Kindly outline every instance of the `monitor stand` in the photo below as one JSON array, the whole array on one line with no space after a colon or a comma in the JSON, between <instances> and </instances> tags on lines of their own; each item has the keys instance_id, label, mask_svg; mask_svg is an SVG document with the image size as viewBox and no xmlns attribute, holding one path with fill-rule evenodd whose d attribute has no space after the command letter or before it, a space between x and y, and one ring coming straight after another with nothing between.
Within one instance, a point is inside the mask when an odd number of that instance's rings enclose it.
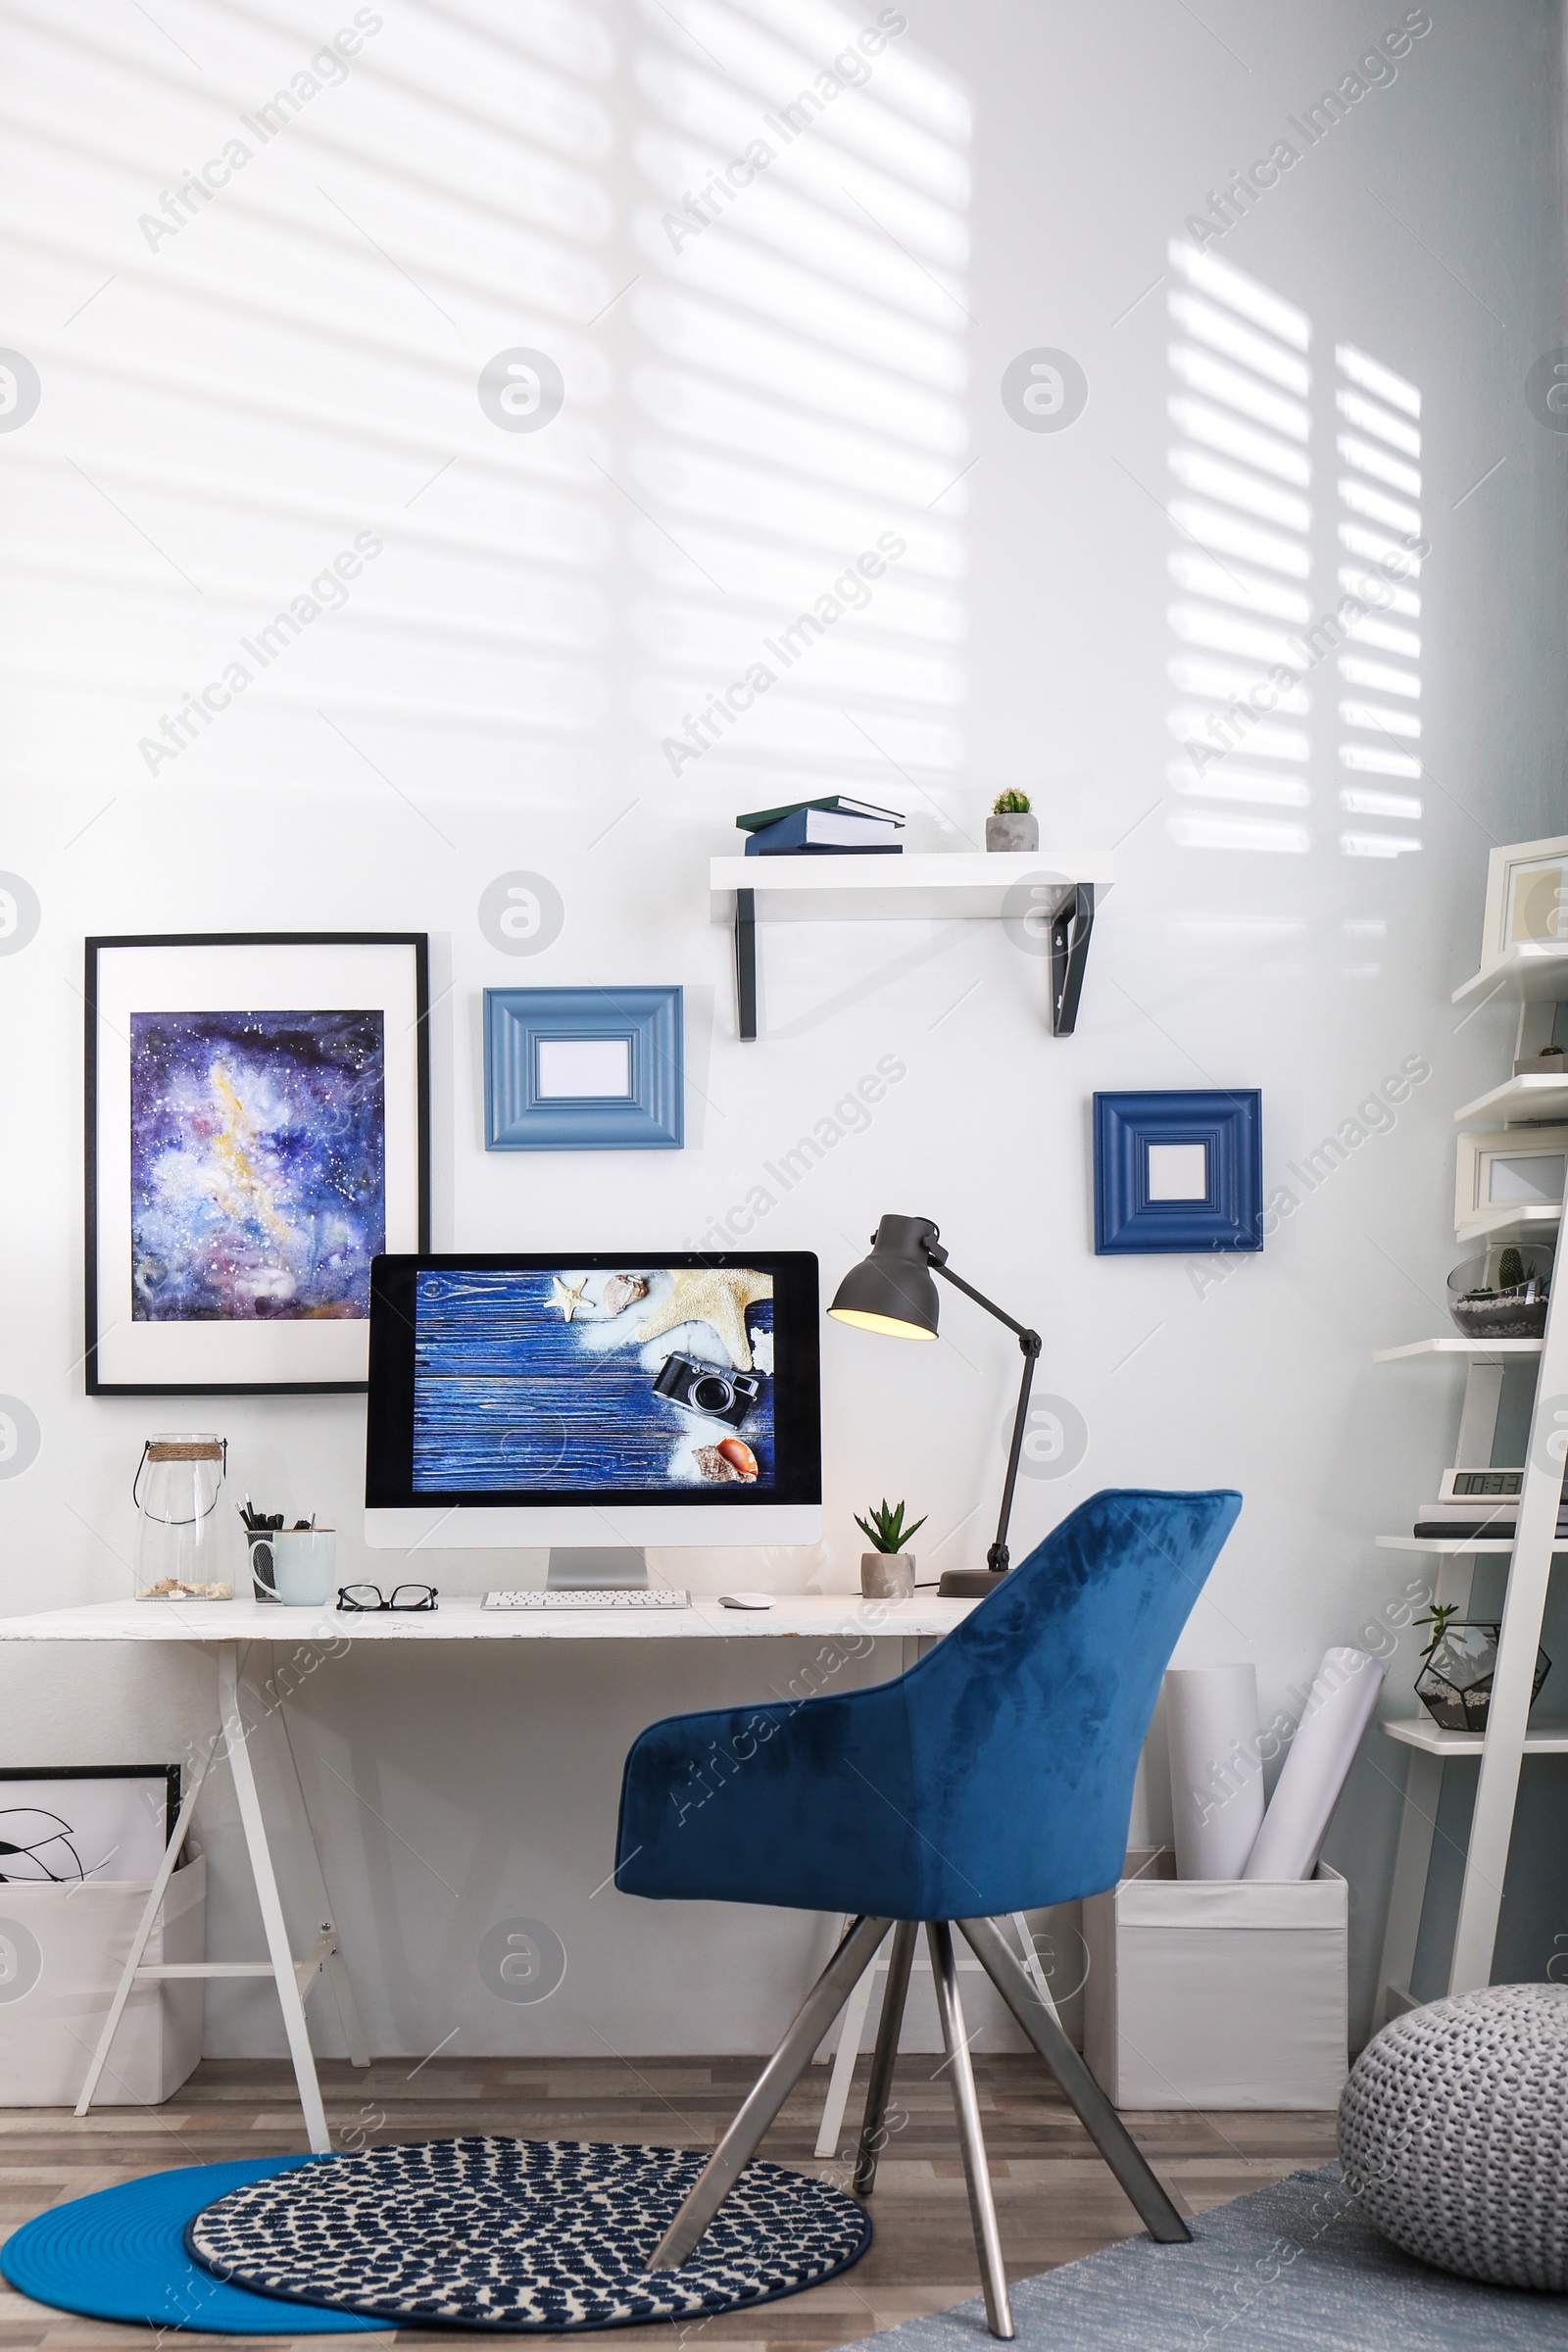
<instances>
[{"instance_id":1,"label":"monitor stand","mask_svg":"<svg viewBox=\"0 0 1568 2352\"><path fill-rule=\"evenodd\" d=\"M624 1589L646 1589L649 1582L645 1550L627 1546L586 1547L551 1547L546 1589L583 1591Z\"/></svg>"}]
</instances>

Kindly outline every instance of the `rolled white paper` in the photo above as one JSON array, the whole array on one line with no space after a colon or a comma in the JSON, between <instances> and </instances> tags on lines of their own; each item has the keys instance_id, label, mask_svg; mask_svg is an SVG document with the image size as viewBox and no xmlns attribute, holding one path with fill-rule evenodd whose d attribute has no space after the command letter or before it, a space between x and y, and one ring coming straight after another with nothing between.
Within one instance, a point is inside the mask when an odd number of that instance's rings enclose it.
<instances>
[{"instance_id":1,"label":"rolled white paper","mask_svg":"<svg viewBox=\"0 0 1568 2352\"><path fill-rule=\"evenodd\" d=\"M1386 1669L1367 1654L1352 1647L1336 1647L1326 1653L1278 1780L1258 1836L1242 1875L1246 1880L1299 1881L1311 1876L1328 1824L1376 1703Z\"/></svg>"},{"instance_id":2,"label":"rolled white paper","mask_svg":"<svg viewBox=\"0 0 1568 2352\"><path fill-rule=\"evenodd\" d=\"M1178 1879L1239 1880L1264 1816L1256 1672L1251 1664L1171 1669L1164 1677L1175 1847Z\"/></svg>"}]
</instances>

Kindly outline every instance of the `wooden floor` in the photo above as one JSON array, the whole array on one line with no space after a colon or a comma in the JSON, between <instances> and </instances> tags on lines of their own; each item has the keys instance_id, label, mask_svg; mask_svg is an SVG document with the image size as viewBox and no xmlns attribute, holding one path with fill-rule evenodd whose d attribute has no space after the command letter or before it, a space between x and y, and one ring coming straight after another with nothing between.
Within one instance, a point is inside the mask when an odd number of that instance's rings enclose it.
<instances>
[{"instance_id":1,"label":"wooden floor","mask_svg":"<svg viewBox=\"0 0 1568 2352\"><path fill-rule=\"evenodd\" d=\"M464 2063L437 2057L411 2071L407 2061L381 2060L367 2074L324 2063L320 2074L336 2148L466 2133L649 2140L696 2147L712 2143L758 2071L750 2059ZM884 2155L872 2206L876 2241L858 2266L822 2286L759 2310L616 2333L615 2342L659 2338L678 2352L702 2334L706 2352L819 2352L978 2293L978 2279L947 2076L936 2056L901 2059L891 2117L903 2119ZM47 2207L143 2174L183 2165L295 2152L305 2146L289 2070L282 2062L206 2061L174 2100L159 2110L105 2109L78 2123L65 2110L0 2110L0 2237ZM1137 2217L1037 2060L974 2056L1008 2277L1027 2277L1136 2232ZM1128 2119L1180 2208L1196 2213L1334 2154L1334 2116L1184 2112ZM0 2282L0 2352L159 2342L155 2331L81 2320L35 2305ZM764 2143L765 2155L848 2182L848 2165L818 2164L812 2154L827 2070L812 2067ZM453 2347L454 2335L403 2329L396 2343ZM862 2097L863 2059L841 2152L848 2152ZM248 2340L190 2334L176 2340L191 2345ZM344 2340L305 2336L302 2347Z\"/></svg>"}]
</instances>

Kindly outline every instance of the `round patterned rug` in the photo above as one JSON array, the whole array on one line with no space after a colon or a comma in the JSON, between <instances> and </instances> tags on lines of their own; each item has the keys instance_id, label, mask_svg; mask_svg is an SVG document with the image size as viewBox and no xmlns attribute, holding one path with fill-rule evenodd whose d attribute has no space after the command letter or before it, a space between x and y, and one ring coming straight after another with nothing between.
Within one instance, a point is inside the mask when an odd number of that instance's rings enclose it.
<instances>
[{"instance_id":1,"label":"round patterned rug","mask_svg":"<svg viewBox=\"0 0 1568 2352\"><path fill-rule=\"evenodd\" d=\"M650 2273L644 2266L703 2168L705 2154L654 2146L476 2137L386 2146L239 2187L192 2218L185 2232L189 2254L220 2278L267 2295L405 2323L549 2331L635 2325L767 2302L818 2283L858 2260L871 2241L871 2222L854 2197L820 2180L760 2160L749 2165L688 2263L677 2272Z\"/></svg>"}]
</instances>

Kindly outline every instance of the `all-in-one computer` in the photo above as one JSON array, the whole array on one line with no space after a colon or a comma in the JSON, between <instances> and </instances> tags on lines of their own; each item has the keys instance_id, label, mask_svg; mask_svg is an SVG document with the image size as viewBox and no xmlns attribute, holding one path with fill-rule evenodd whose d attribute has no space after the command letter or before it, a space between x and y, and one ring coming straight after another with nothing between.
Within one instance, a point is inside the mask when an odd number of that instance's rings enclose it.
<instances>
[{"instance_id":1,"label":"all-in-one computer","mask_svg":"<svg viewBox=\"0 0 1568 2352\"><path fill-rule=\"evenodd\" d=\"M391 1547L551 1546L550 1589L646 1588L645 1546L805 1544L821 1535L817 1259L810 1252L657 1252L503 1255L398 1255L375 1259L371 1274L366 1525L368 1544Z\"/></svg>"}]
</instances>

